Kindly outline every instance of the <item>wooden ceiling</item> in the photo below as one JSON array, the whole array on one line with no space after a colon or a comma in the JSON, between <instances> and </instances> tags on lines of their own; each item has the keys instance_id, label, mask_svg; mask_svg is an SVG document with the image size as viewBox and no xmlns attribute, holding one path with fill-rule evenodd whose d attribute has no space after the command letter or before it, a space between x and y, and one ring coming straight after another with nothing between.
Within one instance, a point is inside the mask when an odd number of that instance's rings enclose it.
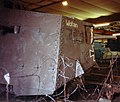
<instances>
[{"instance_id":1,"label":"wooden ceiling","mask_svg":"<svg viewBox=\"0 0 120 102\"><path fill-rule=\"evenodd\" d=\"M95 23L99 23L115 21L120 21L120 0L67 0L68 2L68 6L63 6L62 3L63 0L4 0L4 5L10 7L22 9L31 11L40 12L50 13L55 14L59 14L61 15L75 17L81 20L85 20L89 22Z\"/></svg>"}]
</instances>

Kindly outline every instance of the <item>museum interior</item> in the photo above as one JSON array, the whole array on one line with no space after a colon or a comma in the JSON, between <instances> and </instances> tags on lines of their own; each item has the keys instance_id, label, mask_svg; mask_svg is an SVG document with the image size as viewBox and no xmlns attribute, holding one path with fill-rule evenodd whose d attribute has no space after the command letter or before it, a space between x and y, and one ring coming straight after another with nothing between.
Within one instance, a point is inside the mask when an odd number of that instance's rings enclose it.
<instances>
[{"instance_id":1,"label":"museum interior","mask_svg":"<svg viewBox=\"0 0 120 102\"><path fill-rule=\"evenodd\" d=\"M0 67L0 102L119 102L120 98L120 31L120 0L0 0Z\"/></svg>"}]
</instances>

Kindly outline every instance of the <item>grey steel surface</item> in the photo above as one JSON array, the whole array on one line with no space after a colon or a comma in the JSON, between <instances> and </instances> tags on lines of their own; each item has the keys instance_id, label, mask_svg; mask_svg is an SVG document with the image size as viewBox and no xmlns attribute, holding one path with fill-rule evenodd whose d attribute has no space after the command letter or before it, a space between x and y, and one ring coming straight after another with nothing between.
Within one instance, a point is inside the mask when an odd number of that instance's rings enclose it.
<instances>
[{"instance_id":1,"label":"grey steel surface","mask_svg":"<svg viewBox=\"0 0 120 102\"><path fill-rule=\"evenodd\" d=\"M10 74L11 78L11 83L14 87L14 90L17 95L40 95L51 94L54 92L56 84L57 68L58 57L59 47L59 39L61 26L61 16L55 15L38 13L21 11L15 10L5 10L1 9L0 12L1 12L0 21L0 25L8 26L12 26L16 25L21 26L19 34L9 34L9 33L3 36L1 33L0 38L0 67L7 70ZM6 83L4 79L0 82Z\"/></svg>"},{"instance_id":2,"label":"grey steel surface","mask_svg":"<svg viewBox=\"0 0 120 102\"><path fill-rule=\"evenodd\" d=\"M91 30L91 24L86 22L84 22L74 18L64 17L62 19L61 33L60 38L60 48L59 59L58 70L57 87L58 88L63 85L64 85L64 81L68 82L70 80L74 78L77 71L80 71L80 69L78 70L76 70L76 61L78 60L80 63L84 71L85 71L91 67L95 64L94 58L95 57L91 55L92 51L94 52L92 47L91 40L92 31ZM86 27L87 29L84 28ZM87 24L87 28L86 26ZM86 36L85 34L86 32Z\"/></svg>"},{"instance_id":3,"label":"grey steel surface","mask_svg":"<svg viewBox=\"0 0 120 102\"><path fill-rule=\"evenodd\" d=\"M81 21L77 19L70 18L57 15L41 13L30 12L14 10L2 9L0 9L1 14L0 19L0 25L9 26L20 26L20 33L16 34L10 34L8 33L5 35L0 34L0 67L7 70L10 73L11 81L10 83L13 85L15 93L18 95L43 95L52 94L55 90L63 85L64 85L64 79L66 79L66 82L70 80L75 77L75 74L80 70L76 70L76 62L78 59L80 63L83 68L83 70L86 70L92 66L93 66L94 62L93 60L93 56L91 56L92 45L90 43L90 35L91 37L90 29L88 26L87 30L84 25L91 25L91 24ZM2 83L6 83L1 73L1 75L0 79Z\"/></svg>"}]
</instances>

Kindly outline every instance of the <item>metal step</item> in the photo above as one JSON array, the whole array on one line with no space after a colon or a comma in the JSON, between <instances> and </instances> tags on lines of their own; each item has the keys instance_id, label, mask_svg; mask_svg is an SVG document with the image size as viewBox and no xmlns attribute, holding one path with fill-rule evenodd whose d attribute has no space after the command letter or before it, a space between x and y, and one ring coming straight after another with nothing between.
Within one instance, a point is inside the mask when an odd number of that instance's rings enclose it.
<instances>
[{"instance_id":1,"label":"metal step","mask_svg":"<svg viewBox=\"0 0 120 102\"><path fill-rule=\"evenodd\" d=\"M91 71L89 74L85 75L85 83L88 84L95 84L102 85L106 79L107 79L110 68L105 68L101 69L95 68L92 70ZM120 81L120 69L119 71L117 67L116 69L113 69L112 73L109 77L106 83L111 83L111 79L112 81L112 83L117 84L119 81L120 83L119 79Z\"/></svg>"}]
</instances>

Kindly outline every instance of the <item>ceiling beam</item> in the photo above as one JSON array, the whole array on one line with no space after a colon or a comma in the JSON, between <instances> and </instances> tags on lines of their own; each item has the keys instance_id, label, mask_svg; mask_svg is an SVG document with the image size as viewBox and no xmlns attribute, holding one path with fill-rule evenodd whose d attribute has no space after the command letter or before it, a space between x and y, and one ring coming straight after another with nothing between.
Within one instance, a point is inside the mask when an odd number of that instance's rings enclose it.
<instances>
[{"instance_id":1,"label":"ceiling beam","mask_svg":"<svg viewBox=\"0 0 120 102\"><path fill-rule=\"evenodd\" d=\"M54 2L46 5L41 6L31 9L31 11L35 11L35 10L39 9L53 5L59 3L63 1L56 1L58 2Z\"/></svg>"},{"instance_id":2,"label":"ceiling beam","mask_svg":"<svg viewBox=\"0 0 120 102\"><path fill-rule=\"evenodd\" d=\"M82 0L83 2L85 2L91 5L97 6L95 6L110 12L109 12L114 13L116 12L117 8L120 9L118 8L119 4L115 2L112 1L109 2L109 1L104 1L104 4L103 1L100 1L98 0L98 2L97 1L88 1L88 0L86 1L86 0ZM106 4L108 4L107 6ZM113 8L115 8L113 9ZM119 10L118 11L119 11Z\"/></svg>"},{"instance_id":3,"label":"ceiling beam","mask_svg":"<svg viewBox=\"0 0 120 102\"><path fill-rule=\"evenodd\" d=\"M83 20L85 17L79 14L75 14L70 12L71 11L62 10L61 12L61 9L59 9L52 7L48 7L50 8L44 8L35 10L39 12L40 11L42 11L53 14L58 14L64 16L70 16L68 17L72 16L70 17L75 17L81 20Z\"/></svg>"}]
</instances>

